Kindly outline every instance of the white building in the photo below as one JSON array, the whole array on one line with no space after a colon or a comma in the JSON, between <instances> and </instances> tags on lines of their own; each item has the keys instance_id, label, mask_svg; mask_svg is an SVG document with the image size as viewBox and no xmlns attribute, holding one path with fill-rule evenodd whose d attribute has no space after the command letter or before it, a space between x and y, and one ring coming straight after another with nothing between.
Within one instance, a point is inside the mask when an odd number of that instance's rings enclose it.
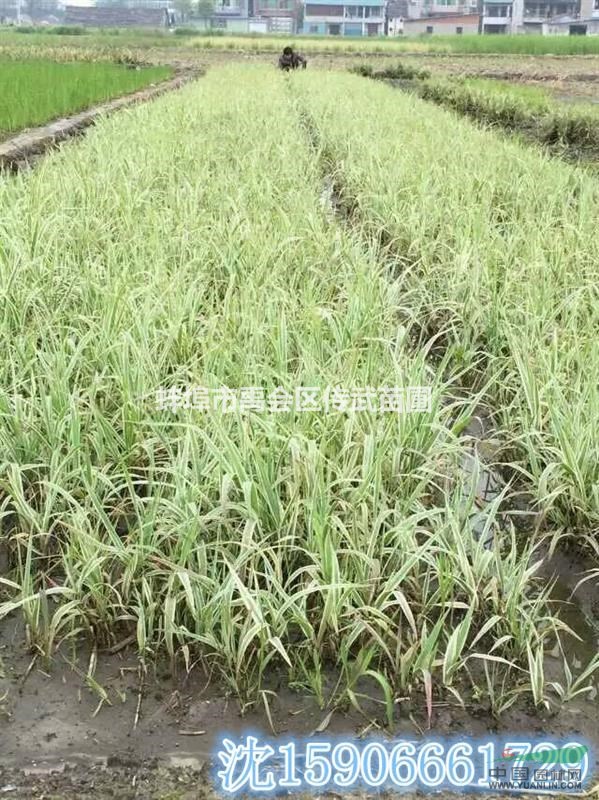
<instances>
[{"instance_id":1,"label":"white building","mask_svg":"<svg viewBox=\"0 0 599 800\"><path fill-rule=\"evenodd\" d=\"M529 33L548 34L552 33L571 34L591 34L599 32L597 24L599 20L599 0L484 0L483 11L483 33Z\"/></svg>"},{"instance_id":2,"label":"white building","mask_svg":"<svg viewBox=\"0 0 599 800\"><path fill-rule=\"evenodd\" d=\"M385 18L385 11L384 0L328 0L321 2L306 2L304 12L303 33L312 34L360 37L365 36L379 36L384 34Z\"/></svg>"},{"instance_id":3,"label":"white building","mask_svg":"<svg viewBox=\"0 0 599 800\"><path fill-rule=\"evenodd\" d=\"M481 0L482 4L479 11L478 0L391 0L388 5L387 29L389 36L431 34L463 34L480 32L487 34L508 34L527 33L550 34L599 34L599 0ZM482 19L478 16L482 10Z\"/></svg>"}]
</instances>

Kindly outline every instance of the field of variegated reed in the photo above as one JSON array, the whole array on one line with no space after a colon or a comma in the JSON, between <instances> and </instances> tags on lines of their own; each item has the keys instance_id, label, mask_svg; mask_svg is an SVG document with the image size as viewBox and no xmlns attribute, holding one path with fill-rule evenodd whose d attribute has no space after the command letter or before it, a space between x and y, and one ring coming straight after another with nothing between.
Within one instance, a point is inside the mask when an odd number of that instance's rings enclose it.
<instances>
[{"instance_id":1,"label":"field of variegated reed","mask_svg":"<svg viewBox=\"0 0 599 800\"><path fill-rule=\"evenodd\" d=\"M276 676L328 703L331 674L335 677L334 701L358 705L364 684L376 687L390 723L399 696L421 691L429 705L439 694L486 697L497 714L524 694L540 706L551 696L566 699L589 689L599 659L572 670L560 685L545 679L544 654L571 637L549 597L551 585L537 575L543 560L542 535L567 532L591 544L598 522L597 270L599 186L576 171L483 133L438 108L356 76L333 74L278 75L271 67L225 67L171 95L103 120L84 140L42 160L33 172L0 182L0 388L0 543L10 570L2 577L1 618L24 620L30 644L46 657L66 642L87 638L103 647L135 634L135 647L144 662L165 656L204 666L246 704L256 700ZM471 443L464 430L482 400L497 410L513 470L534 494L548 526L519 535L505 509L505 494L482 506L463 462ZM243 389L292 397L299 386L350 400L347 406L308 409L201 405L206 397ZM431 410L398 412L351 405L369 387L429 387ZM176 411L156 401L198 387ZM324 202L331 185L346 214Z\"/></svg>"}]
</instances>

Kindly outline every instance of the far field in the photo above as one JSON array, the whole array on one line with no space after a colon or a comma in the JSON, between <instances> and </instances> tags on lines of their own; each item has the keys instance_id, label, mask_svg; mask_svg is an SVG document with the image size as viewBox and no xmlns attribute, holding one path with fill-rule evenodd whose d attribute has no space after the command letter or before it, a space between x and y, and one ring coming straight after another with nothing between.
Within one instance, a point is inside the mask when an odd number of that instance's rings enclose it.
<instances>
[{"instance_id":1,"label":"far field","mask_svg":"<svg viewBox=\"0 0 599 800\"><path fill-rule=\"evenodd\" d=\"M549 55L599 55L599 37L587 36L543 36L530 35L482 36L472 35L456 36L428 35L392 38L380 37L358 39L301 35L292 38L299 48L309 52L402 54L407 52L440 53ZM213 49L219 50L268 52L279 50L290 37L283 34L263 36L259 34L207 35L200 31L184 27L175 31L155 30L135 30L68 28L53 29L13 28L0 28L0 35L7 44L15 44L27 41L35 45L66 43L70 46L89 46L92 42L98 45L117 47L128 44L145 48L154 47Z\"/></svg>"},{"instance_id":2,"label":"far field","mask_svg":"<svg viewBox=\"0 0 599 800\"><path fill-rule=\"evenodd\" d=\"M435 36L391 40L381 39L354 40L331 37L296 37L293 44L307 55L311 69L325 70L350 68L363 63L374 65L377 69L384 65L393 65L399 56L419 68L426 68L435 76L459 76L497 78L544 87L562 100L581 99L595 101L599 84L599 37L472 36L446 37ZM189 29L180 29L176 34L163 31L74 29L78 35L58 34L52 29L22 33L7 27L0 29L0 61L42 59L61 62L115 62L178 67L210 68L232 62L270 64L274 69L277 54L288 41L284 37L251 35L245 36L191 35Z\"/></svg>"},{"instance_id":3,"label":"far field","mask_svg":"<svg viewBox=\"0 0 599 800\"><path fill-rule=\"evenodd\" d=\"M58 63L48 60L31 60L27 61L1 60L0 65L0 137L20 129L41 124L60 116L78 111L98 102L131 92L167 78L173 72L169 67L157 66L140 69L130 68L124 65L107 63Z\"/></svg>"}]
</instances>

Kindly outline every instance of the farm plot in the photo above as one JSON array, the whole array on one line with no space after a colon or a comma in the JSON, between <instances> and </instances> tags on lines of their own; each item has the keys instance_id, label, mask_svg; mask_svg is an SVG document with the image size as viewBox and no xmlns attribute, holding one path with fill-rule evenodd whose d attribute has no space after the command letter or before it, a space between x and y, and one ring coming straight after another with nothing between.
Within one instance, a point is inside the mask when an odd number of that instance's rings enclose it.
<instances>
[{"instance_id":1,"label":"farm plot","mask_svg":"<svg viewBox=\"0 0 599 800\"><path fill-rule=\"evenodd\" d=\"M456 81L434 79L421 82L417 87L418 94L424 98L455 109L477 121L500 125L508 130L520 132L530 139L551 146L559 153L576 160L583 158L596 162L599 158L599 109L591 103L566 104L556 99L547 91L533 86L516 86L499 81L475 79Z\"/></svg>"},{"instance_id":2,"label":"farm plot","mask_svg":"<svg viewBox=\"0 0 599 800\"><path fill-rule=\"evenodd\" d=\"M360 84L358 77L320 77L302 76L303 99L321 136L321 145L337 168L337 178L353 204L366 231L390 242L421 301L416 308L424 329L444 340L444 357L463 365L471 385L484 386L511 437L509 444L517 471L534 485L538 504L548 518L580 541L584 539L597 551L599 516L599 351L595 343L599 322L599 240L594 231L599 205L599 184L584 173L472 126L416 99L396 93L389 86ZM345 97L343 105L335 102L340 93Z\"/></svg>"},{"instance_id":3,"label":"farm plot","mask_svg":"<svg viewBox=\"0 0 599 800\"><path fill-rule=\"evenodd\" d=\"M476 56L497 55L503 58L511 55L537 56L545 60L558 59L568 56L586 59L588 68L593 68L587 57L599 54L599 44L594 36L543 35L504 35L496 37L474 35L446 36L436 34L427 36L383 37L370 37L360 40L344 37L313 35L299 35L293 37L299 49L312 53L392 55L409 54L471 55ZM278 52L289 40L289 34L240 34L206 33L195 28L182 26L176 29L174 36L166 30L65 28L58 34L54 28L29 28L20 32L14 28L0 27L0 46L32 46L36 48L75 49L83 51L99 48L133 48L143 52L162 50L213 50L243 52ZM530 59L526 58L521 62L525 69L531 69Z\"/></svg>"},{"instance_id":4,"label":"farm plot","mask_svg":"<svg viewBox=\"0 0 599 800\"><path fill-rule=\"evenodd\" d=\"M79 145L42 162L33 174L0 184L0 284L2 288L0 407L2 554L7 566L0 617L23 617L31 644L44 654L85 634L102 647L131 636L144 662L165 653L188 664L195 657L247 705L279 679L310 692L323 704L330 698L326 676L336 675L335 701L359 705L364 684L380 691L383 718L392 723L396 697L423 689L429 708L443 685L459 695L485 697L497 713L524 694L540 705L552 688L543 679L542 654L568 633L547 601L549 588L537 579L536 539L519 544L495 503L479 509L473 479L461 470L467 443L460 436L474 405L457 396L463 365L469 362L482 304L485 275L480 264L471 297L447 306L467 320L461 346L434 367L410 339L413 309L426 310L423 278L411 292L407 281L392 281L379 251L332 218L322 203L322 175L287 81L269 69L230 67L210 74L197 85L103 122ZM243 386L292 395L296 388L359 387L431 387L431 412L406 413L336 409L297 410L158 408L155 393L183 386L235 392ZM339 146L365 159L347 168L371 197L375 187L359 171L367 163L385 200L385 182L376 138L362 139L376 122L363 109L388 98L386 89L337 75L321 85L312 78L302 85L316 95L310 105L326 138L340 125ZM422 134L409 142L411 160L430 145L431 131L467 140L475 134L442 114L405 100ZM426 198L415 194L411 214L412 234L435 221ZM450 243L434 235L424 253L448 254ZM347 97L341 109L336 99L346 88L355 91L363 110ZM365 128L342 127L350 108ZM380 137L388 158L397 139ZM584 675L567 693L587 684Z\"/></svg>"},{"instance_id":5,"label":"farm plot","mask_svg":"<svg viewBox=\"0 0 599 800\"><path fill-rule=\"evenodd\" d=\"M53 61L35 60L21 61L5 58L0 61L0 137L27 127L38 125L66 114L72 113L117 96L131 92L168 77L172 73L169 67L150 67L137 70L128 68L124 65L99 62L57 63Z\"/></svg>"},{"instance_id":6,"label":"farm plot","mask_svg":"<svg viewBox=\"0 0 599 800\"><path fill-rule=\"evenodd\" d=\"M518 135L523 135L526 141L548 146L550 152L574 163L584 162L593 165L599 161L599 110L593 102L582 102L582 98L573 94L566 95L568 102L560 101L567 86L571 92L578 91L578 82L561 83L556 81L547 81L539 86L494 79L455 77L432 77L430 72L405 61L377 68L370 64L355 65L349 70L365 77L389 82L394 87L413 92L422 98L453 109L477 122L501 127Z\"/></svg>"}]
</instances>

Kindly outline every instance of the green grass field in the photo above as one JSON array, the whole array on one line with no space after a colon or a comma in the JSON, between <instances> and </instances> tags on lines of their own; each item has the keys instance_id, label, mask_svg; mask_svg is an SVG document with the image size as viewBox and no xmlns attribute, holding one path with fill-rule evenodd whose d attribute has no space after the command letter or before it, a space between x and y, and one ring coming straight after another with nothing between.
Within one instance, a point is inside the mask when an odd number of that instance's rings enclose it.
<instances>
[{"instance_id":1,"label":"green grass field","mask_svg":"<svg viewBox=\"0 0 599 800\"><path fill-rule=\"evenodd\" d=\"M543 88L504 81L478 78L470 78L463 81L465 87L482 92L489 95L494 95L499 103L505 99L520 103L528 108L531 113L540 112L546 112L553 105L557 105L556 101L552 101L551 93Z\"/></svg>"},{"instance_id":2,"label":"green grass field","mask_svg":"<svg viewBox=\"0 0 599 800\"><path fill-rule=\"evenodd\" d=\"M197 84L99 123L81 143L42 161L33 173L0 183L1 232L0 497L2 547L10 569L1 578L0 617L21 614L31 643L42 655L84 635L105 646L131 634L143 662L164 654L188 664L197 658L245 704L264 700L275 676L328 702L331 672L338 678L332 701L360 707L363 682L381 692L381 716L391 725L398 697L421 691L427 702L449 690L456 699L483 698L497 715L523 695L539 706L586 692L599 659L574 667L559 680L545 676L544 655L551 649L567 661L569 633L549 599L550 585L538 578L543 537L577 526L591 545L598 520L597 242L598 185L580 172L478 130L440 109L353 75L309 73L284 77L268 67L232 66L211 71ZM430 387L429 411L292 410L160 408L160 391L192 386L286 392L305 387L357 390L361 387ZM500 412L504 456L530 489L553 527L519 536L502 511L502 496L481 505L474 476L461 467L472 443L462 434L482 399ZM322 200L328 176L352 210L351 222L337 217Z\"/></svg>"},{"instance_id":3,"label":"green grass field","mask_svg":"<svg viewBox=\"0 0 599 800\"><path fill-rule=\"evenodd\" d=\"M113 97L131 92L168 77L172 73L169 67L156 67L134 70L121 65L105 63L61 63L39 60L24 61L4 60L0 62L0 136L25 128L41 124L60 116L72 113Z\"/></svg>"}]
</instances>

